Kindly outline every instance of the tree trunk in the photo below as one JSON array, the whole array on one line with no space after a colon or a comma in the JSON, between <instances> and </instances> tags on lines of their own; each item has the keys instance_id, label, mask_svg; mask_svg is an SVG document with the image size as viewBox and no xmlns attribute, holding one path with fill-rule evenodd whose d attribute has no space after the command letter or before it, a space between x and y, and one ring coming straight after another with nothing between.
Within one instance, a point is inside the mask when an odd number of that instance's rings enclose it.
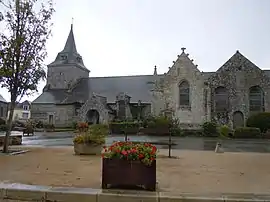
<instances>
[{"instance_id":1,"label":"tree trunk","mask_svg":"<svg viewBox=\"0 0 270 202\"><path fill-rule=\"evenodd\" d=\"M12 127L12 123L14 111L16 102L14 101L16 100L12 101L11 101L9 110L9 114L7 124L7 129L4 141L3 149L3 153L8 153L9 141L9 137L11 133Z\"/></svg>"}]
</instances>

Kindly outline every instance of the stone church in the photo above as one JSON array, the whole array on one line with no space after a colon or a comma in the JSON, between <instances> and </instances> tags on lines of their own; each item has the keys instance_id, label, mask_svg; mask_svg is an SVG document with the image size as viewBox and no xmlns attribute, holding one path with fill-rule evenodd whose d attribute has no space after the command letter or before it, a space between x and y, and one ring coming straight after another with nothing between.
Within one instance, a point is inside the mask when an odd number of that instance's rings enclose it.
<instances>
[{"instance_id":1,"label":"stone church","mask_svg":"<svg viewBox=\"0 0 270 202\"><path fill-rule=\"evenodd\" d=\"M40 120L46 123L61 127L70 126L73 122L82 121L93 123L105 123L115 120L127 120L142 119L149 115L159 115L161 114L178 118L182 127L191 128L198 128L203 122L214 120L221 124L226 124L231 127L244 126L246 120L250 114L265 111L270 111L270 70L262 70L246 58L238 51L223 65L215 72L201 72L189 57L184 48L166 74L157 74L157 70L155 66L153 75L118 76L108 77L89 77L90 70L85 67L82 57L77 51L74 38L73 30L72 26L63 50L59 52L54 61L48 65L47 76L47 82L42 93L37 99L32 102L31 114L31 118L35 120Z\"/></svg>"}]
</instances>

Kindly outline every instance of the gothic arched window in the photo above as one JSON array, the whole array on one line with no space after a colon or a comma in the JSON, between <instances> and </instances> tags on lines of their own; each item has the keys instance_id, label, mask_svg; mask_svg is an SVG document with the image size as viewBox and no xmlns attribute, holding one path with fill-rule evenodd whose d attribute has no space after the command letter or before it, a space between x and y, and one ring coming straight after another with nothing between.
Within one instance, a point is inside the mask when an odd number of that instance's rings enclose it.
<instances>
[{"instance_id":1,"label":"gothic arched window","mask_svg":"<svg viewBox=\"0 0 270 202\"><path fill-rule=\"evenodd\" d=\"M179 85L179 106L190 106L190 90L189 83L186 81L182 81Z\"/></svg>"},{"instance_id":2,"label":"gothic arched window","mask_svg":"<svg viewBox=\"0 0 270 202\"><path fill-rule=\"evenodd\" d=\"M249 90L249 110L255 112L260 112L264 111L264 93L262 89L260 88L262 87L256 86L252 86Z\"/></svg>"},{"instance_id":3,"label":"gothic arched window","mask_svg":"<svg viewBox=\"0 0 270 202\"><path fill-rule=\"evenodd\" d=\"M220 86L216 88L214 93L215 95L214 94L215 111L218 112L223 112L228 110L229 104L229 99L228 90L224 87Z\"/></svg>"}]
</instances>

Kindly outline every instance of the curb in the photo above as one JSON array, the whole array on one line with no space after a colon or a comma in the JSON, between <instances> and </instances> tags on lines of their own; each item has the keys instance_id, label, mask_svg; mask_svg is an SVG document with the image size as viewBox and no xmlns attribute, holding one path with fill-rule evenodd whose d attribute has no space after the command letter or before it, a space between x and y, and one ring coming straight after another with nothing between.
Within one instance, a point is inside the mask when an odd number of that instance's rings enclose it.
<instances>
[{"instance_id":1,"label":"curb","mask_svg":"<svg viewBox=\"0 0 270 202\"><path fill-rule=\"evenodd\" d=\"M229 194L203 195L199 195L184 193L179 193L175 194L167 192L148 192L144 191L124 190L107 190L86 188L64 187L60 187L38 186L21 184L15 183L11 184L5 183L0 183L0 201L13 202L11 201L22 202L38 201L47 202L74 202L78 201L83 202L148 202L222 202L226 201L231 202L255 202L270 201L270 195L244 194Z\"/></svg>"}]
</instances>

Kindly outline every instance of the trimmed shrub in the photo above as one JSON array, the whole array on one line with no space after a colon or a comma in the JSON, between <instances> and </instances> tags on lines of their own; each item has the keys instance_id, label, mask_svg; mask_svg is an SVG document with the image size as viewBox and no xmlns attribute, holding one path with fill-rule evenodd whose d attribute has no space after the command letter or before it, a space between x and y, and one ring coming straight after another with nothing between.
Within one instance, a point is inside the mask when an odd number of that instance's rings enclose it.
<instances>
[{"instance_id":1,"label":"trimmed shrub","mask_svg":"<svg viewBox=\"0 0 270 202\"><path fill-rule=\"evenodd\" d=\"M265 133L269 128L270 130L270 112L264 112L256 114L250 116L247 120L247 124L245 124L249 127L252 127L259 128L262 133Z\"/></svg>"},{"instance_id":2,"label":"trimmed shrub","mask_svg":"<svg viewBox=\"0 0 270 202\"><path fill-rule=\"evenodd\" d=\"M203 130L201 129L182 129L181 132L181 136L186 137L202 137L203 135Z\"/></svg>"},{"instance_id":3,"label":"trimmed shrub","mask_svg":"<svg viewBox=\"0 0 270 202\"><path fill-rule=\"evenodd\" d=\"M217 124L214 122L206 122L202 124L203 134L203 136L208 137L217 137L218 135Z\"/></svg>"},{"instance_id":4,"label":"trimmed shrub","mask_svg":"<svg viewBox=\"0 0 270 202\"><path fill-rule=\"evenodd\" d=\"M6 131L7 129L7 125L0 125L0 131Z\"/></svg>"},{"instance_id":5,"label":"trimmed shrub","mask_svg":"<svg viewBox=\"0 0 270 202\"><path fill-rule=\"evenodd\" d=\"M259 128L251 127L238 127L240 128L236 128L234 132L234 138L260 138L261 136L260 130Z\"/></svg>"},{"instance_id":6,"label":"trimmed shrub","mask_svg":"<svg viewBox=\"0 0 270 202\"><path fill-rule=\"evenodd\" d=\"M141 131L148 135L167 135L171 132L172 135L177 136L177 135L180 136L181 134L181 130L179 124L179 120L175 118L170 118L163 116L155 116L157 117L152 116L150 117L149 117L143 121L142 126L145 128Z\"/></svg>"},{"instance_id":7,"label":"trimmed shrub","mask_svg":"<svg viewBox=\"0 0 270 202\"><path fill-rule=\"evenodd\" d=\"M44 128L45 128L47 132L51 132L55 130L55 128L54 124L44 124Z\"/></svg>"},{"instance_id":8,"label":"trimmed shrub","mask_svg":"<svg viewBox=\"0 0 270 202\"><path fill-rule=\"evenodd\" d=\"M5 125L6 123L6 121L4 119L0 118L0 125Z\"/></svg>"},{"instance_id":9,"label":"trimmed shrub","mask_svg":"<svg viewBox=\"0 0 270 202\"><path fill-rule=\"evenodd\" d=\"M231 130L227 125L223 125L219 127L219 135L222 137L230 137Z\"/></svg>"},{"instance_id":10,"label":"trimmed shrub","mask_svg":"<svg viewBox=\"0 0 270 202\"><path fill-rule=\"evenodd\" d=\"M138 122L112 122L109 124L109 128L111 132L111 133L120 134L122 134L126 132L127 133L131 134L135 134L139 131L140 123Z\"/></svg>"},{"instance_id":11,"label":"trimmed shrub","mask_svg":"<svg viewBox=\"0 0 270 202\"><path fill-rule=\"evenodd\" d=\"M38 121L35 123L35 127L38 128L43 128L44 126L44 125L42 121Z\"/></svg>"}]
</instances>

